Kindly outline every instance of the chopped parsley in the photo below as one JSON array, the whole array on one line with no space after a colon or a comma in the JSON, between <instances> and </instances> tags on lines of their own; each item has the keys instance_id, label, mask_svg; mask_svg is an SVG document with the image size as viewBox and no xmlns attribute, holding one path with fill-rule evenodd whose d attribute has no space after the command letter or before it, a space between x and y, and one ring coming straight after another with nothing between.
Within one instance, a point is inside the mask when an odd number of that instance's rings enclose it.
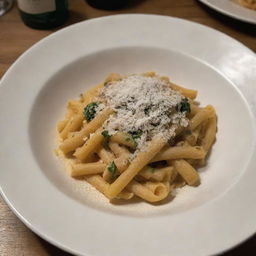
<instances>
[{"instance_id":1,"label":"chopped parsley","mask_svg":"<svg viewBox=\"0 0 256 256\"><path fill-rule=\"evenodd\" d=\"M108 147L109 140L111 136L107 130L105 130L101 133L104 138L103 145L108 151L109 149L109 145Z\"/></svg>"},{"instance_id":2,"label":"chopped parsley","mask_svg":"<svg viewBox=\"0 0 256 256\"><path fill-rule=\"evenodd\" d=\"M111 173L112 177L112 179L115 179L116 177L116 172L117 168L114 161L112 161L107 168L110 173Z\"/></svg>"},{"instance_id":3,"label":"chopped parsley","mask_svg":"<svg viewBox=\"0 0 256 256\"><path fill-rule=\"evenodd\" d=\"M101 133L104 138L108 139L112 136L111 135L110 136L107 130L105 130Z\"/></svg>"},{"instance_id":4,"label":"chopped parsley","mask_svg":"<svg viewBox=\"0 0 256 256\"><path fill-rule=\"evenodd\" d=\"M98 103L97 102L93 102L89 104L84 108L83 114L86 120L89 122L95 117L96 113L96 108L98 107Z\"/></svg>"},{"instance_id":5,"label":"chopped parsley","mask_svg":"<svg viewBox=\"0 0 256 256\"><path fill-rule=\"evenodd\" d=\"M137 143L133 137L130 133L128 133L126 139L125 137L125 141L130 142L134 143L133 144L133 147L136 148L137 147Z\"/></svg>"},{"instance_id":6,"label":"chopped parsley","mask_svg":"<svg viewBox=\"0 0 256 256\"><path fill-rule=\"evenodd\" d=\"M149 171L153 174L156 170L155 168L151 167L150 167Z\"/></svg>"},{"instance_id":7,"label":"chopped parsley","mask_svg":"<svg viewBox=\"0 0 256 256\"><path fill-rule=\"evenodd\" d=\"M142 130L137 130L139 131L131 131L127 132L132 136L133 139L139 139L141 136L143 132Z\"/></svg>"},{"instance_id":8,"label":"chopped parsley","mask_svg":"<svg viewBox=\"0 0 256 256\"><path fill-rule=\"evenodd\" d=\"M190 113L191 109L190 108L190 104L187 98L184 98L177 106L177 108L176 106L177 111Z\"/></svg>"}]
</instances>

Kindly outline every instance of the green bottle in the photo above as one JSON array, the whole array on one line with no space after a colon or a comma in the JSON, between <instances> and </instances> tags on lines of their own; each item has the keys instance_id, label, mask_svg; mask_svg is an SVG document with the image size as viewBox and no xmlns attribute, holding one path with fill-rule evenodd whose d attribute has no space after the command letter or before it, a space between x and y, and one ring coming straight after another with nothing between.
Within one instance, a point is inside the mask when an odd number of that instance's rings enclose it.
<instances>
[{"instance_id":1,"label":"green bottle","mask_svg":"<svg viewBox=\"0 0 256 256\"><path fill-rule=\"evenodd\" d=\"M68 5L67 0L18 0L18 6L22 20L28 26L37 29L50 29L61 25L67 20L68 16Z\"/></svg>"}]
</instances>

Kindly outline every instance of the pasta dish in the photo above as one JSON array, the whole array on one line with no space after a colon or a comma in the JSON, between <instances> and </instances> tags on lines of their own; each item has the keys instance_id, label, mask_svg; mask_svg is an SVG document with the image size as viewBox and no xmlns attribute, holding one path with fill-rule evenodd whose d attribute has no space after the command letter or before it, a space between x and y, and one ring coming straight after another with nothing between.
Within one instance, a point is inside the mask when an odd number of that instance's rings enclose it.
<instances>
[{"instance_id":1,"label":"pasta dish","mask_svg":"<svg viewBox=\"0 0 256 256\"><path fill-rule=\"evenodd\" d=\"M247 8L251 9L256 10L256 0L239 0L239 2L238 0L239 4Z\"/></svg>"},{"instance_id":2,"label":"pasta dish","mask_svg":"<svg viewBox=\"0 0 256 256\"><path fill-rule=\"evenodd\" d=\"M109 75L104 82L82 94L78 100L72 100L68 101L65 119L57 123L57 128L60 140L58 152L68 164L68 168L72 177L84 179L93 186L110 200L117 199L130 199L136 196L151 203L160 201L169 196L173 196L176 189L185 185L197 186L201 183L197 168L206 164L207 156L215 140L217 128L216 124L217 120L214 107L210 105L201 108L196 100L197 90L187 89L171 82L168 77L163 77L151 72L142 74L136 74L128 76L123 76L114 73Z\"/></svg>"}]
</instances>

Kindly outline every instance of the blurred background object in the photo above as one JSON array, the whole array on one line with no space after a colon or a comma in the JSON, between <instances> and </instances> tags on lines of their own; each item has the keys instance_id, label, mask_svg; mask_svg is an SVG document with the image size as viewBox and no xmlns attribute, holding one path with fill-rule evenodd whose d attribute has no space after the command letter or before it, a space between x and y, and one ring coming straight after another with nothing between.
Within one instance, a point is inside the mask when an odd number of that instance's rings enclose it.
<instances>
[{"instance_id":1,"label":"blurred background object","mask_svg":"<svg viewBox=\"0 0 256 256\"><path fill-rule=\"evenodd\" d=\"M61 25L67 20L68 16L68 5L67 0L32 0L34 1L28 0L18 0L18 6L20 13L20 15L24 23L28 26L37 29L48 29L56 27Z\"/></svg>"},{"instance_id":2,"label":"blurred background object","mask_svg":"<svg viewBox=\"0 0 256 256\"><path fill-rule=\"evenodd\" d=\"M4 15L12 6L14 1L12 0L0 0L0 16Z\"/></svg>"},{"instance_id":3,"label":"blurred background object","mask_svg":"<svg viewBox=\"0 0 256 256\"><path fill-rule=\"evenodd\" d=\"M112 10L119 9L123 7L128 4L129 0L85 0L89 3L88 4L95 8L107 10Z\"/></svg>"},{"instance_id":4,"label":"blurred background object","mask_svg":"<svg viewBox=\"0 0 256 256\"><path fill-rule=\"evenodd\" d=\"M256 10L256 0L239 0L239 3L243 6L250 9Z\"/></svg>"}]
</instances>

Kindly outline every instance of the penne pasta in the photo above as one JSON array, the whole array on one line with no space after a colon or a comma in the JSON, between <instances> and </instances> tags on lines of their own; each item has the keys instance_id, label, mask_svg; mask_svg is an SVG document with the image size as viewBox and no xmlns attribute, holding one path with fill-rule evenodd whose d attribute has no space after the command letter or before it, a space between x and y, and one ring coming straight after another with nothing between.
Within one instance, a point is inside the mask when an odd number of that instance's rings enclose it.
<instances>
[{"instance_id":1,"label":"penne pasta","mask_svg":"<svg viewBox=\"0 0 256 256\"><path fill-rule=\"evenodd\" d=\"M84 139L85 137L89 136L89 134L94 132L96 130L101 127L101 126L105 121L113 112L114 111L110 109L106 109L101 112L90 122L80 131L73 137L69 139L67 139L60 145L60 149L64 152L62 153L67 153L74 150L78 147L85 143Z\"/></svg>"},{"instance_id":2,"label":"penne pasta","mask_svg":"<svg viewBox=\"0 0 256 256\"><path fill-rule=\"evenodd\" d=\"M155 77L156 75L157 74L153 71L150 71L142 74L145 76L150 77Z\"/></svg>"},{"instance_id":3,"label":"penne pasta","mask_svg":"<svg viewBox=\"0 0 256 256\"><path fill-rule=\"evenodd\" d=\"M124 145L133 149L136 148L136 143L135 141L130 134L125 133L121 132L119 132L115 133L115 134L111 136L110 140L113 142L120 143L118 144Z\"/></svg>"},{"instance_id":4,"label":"penne pasta","mask_svg":"<svg viewBox=\"0 0 256 256\"><path fill-rule=\"evenodd\" d=\"M170 87L174 90L178 91L183 95L186 97L187 97L191 99L195 99L197 96L197 91L195 90L185 88L170 82Z\"/></svg>"},{"instance_id":5,"label":"penne pasta","mask_svg":"<svg viewBox=\"0 0 256 256\"><path fill-rule=\"evenodd\" d=\"M159 152L152 160L152 162L153 162L165 160L186 159L202 159L204 158L206 153L205 152L203 148L199 146L191 147L193 146L175 146L164 150L164 151Z\"/></svg>"},{"instance_id":6,"label":"penne pasta","mask_svg":"<svg viewBox=\"0 0 256 256\"><path fill-rule=\"evenodd\" d=\"M108 170L108 165L112 162L114 161L115 157L113 153L109 151L102 147L98 150L97 155L101 158L103 162L107 164L106 168L104 170L103 175L103 179L106 181L110 181L111 179L111 174Z\"/></svg>"},{"instance_id":7,"label":"penne pasta","mask_svg":"<svg viewBox=\"0 0 256 256\"><path fill-rule=\"evenodd\" d=\"M109 185L100 175L90 175L85 178L87 182L91 184L93 186L99 191L107 197L107 192Z\"/></svg>"},{"instance_id":8,"label":"penne pasta","mask_svg":"<svg viewBox=\"0 0 256 256\"><path fill-rule=\"evenodd\" d=\"M83 108L83 104L79 101L74 100L70 100L68 103L68 104L67 108L71 110L73 113L77 113L81 112Z\"/></svg>"},{"instance_id":9,"label":"penne pasta","mask_svg":"<svg viewBox=\"0 0 256 256\"><path fill-rule=\"evenodd\" d=\"M98 155L102 160L105 164L109 164L111 162L115 159L115 157L113 153L107 150L103 147L102 147L98 149L97 153Z\"/></svg>"},{"instance_id":10,"label":"penne pasta","mask_svg":"<svg viewBox=\"0 0 256 256\"><path fill-rule=\"evenodd\" d=\"M85 92L86 93L82 94L82 101L84 105L84 106L91 102L92 102L93 98L98 95L98 94L100 90L104 85L104 83L101 83L99 84Z\"/></svg>"},{"instance_id":11,"label":"penne pasta","mask_svg":"<svg viewBox=\"0 0 256 256\"><path fill-rule=\"evenodd\" d=\"M199 185L200 181L200 179L197 171L186 161L182 159L180 160L178 160L174 161L174 166L176 170L180 175L186 182L188 185L195 186Z\"/></svg>"},{"instance_id":12,"label":"penne pasta","mask_svg":"<svg viewBox=\"0 0 256 256\"><path fill-rule=\"evenodd\" d=\"M133 199L134 193L129 191L123 190L125 191L123 191L119 194L118 194L116 198L119 199L130 200L132 197Z\"/></svg>"},{"instance_id":13,"label":"penne pasta","mask_svg":"<svg viewBox=\"0 0 256 256\"><path fill-rule=\"evenodd\" d=\"M74 156L81 161L84 160L92 154L96 152L98 147L99 147L102 142L104 138L102 135L103 128L99 128L94 134L90 136L90 137L85 143L82 147L76 149Z\"/></svg>"},{"instance_id":14,"label":"penne pasta","mask_svg":"<svg viewBox=\"0 0 256 256\"><path fill-rule=\"evenodd\" d=\"M65 127L68 122L68 119L64 119L64 120L58 122L57 125L57 130L60 134L62 131Z\"/></svg>"},{"instance_id":15,"label":"penne pasta","mask_svg":"<svg viewBox=\"0 0 256 256\"><path fill-rule=\"evenodd\" d=\"M117 167L117 170L121 173L126 170L129 164L130 163L128 158L124 156L122 156L120 157L115 159L115 163Z\"/></svg>"},{"instance_id":16,"label":"penne pasta","mask_svg":"<svg viewBox=\"0 0 256 256\"><path fill-rule=\"evenodd\" d=\"M166 141L162 138L158 136L158 137L153 138L153 139L148 147L146 152L139 152L135 159L132 161L130 165L125 172L122 173L110 186L108 192L109 198L113 198L122 191L125 187L137 174L143 167L151 161L151 160L157 153L166 143Z\"/></svg>"},{"instance_id":17,"label":"penne pasta","mask_svg":"<svg viewBox=\"0 0 256 256\"><path fill-rule=\"evenodd\" d=\"M86 177L86 181L96 188L99 191L107 197L108 197L107 192L109 185L100 175L91 175ZM127 200L132 198L133 197L133 193L128 191L123 191L117 195L117 199L123 199Z\"/></svg>"},{"instance_id":18,"label":"penne pasta","mask_svg":"<svg viewBox=\"0 0 256 256\"><path fill-rule=\"evenodd\" d=\"M201 109L201 108L194 103L195 102L191 100L190 103L190 111L191 109L190 116L192 117L196 115Z\"/></svg>"},{"instance_id":19,"label":"penne pasta","mask_svg":"<svg viewBox=\"0 0 256 256\"><path fill-rule=\"evenodd\" d=\"M107 83L120 80L122 78L120 74L116 73L112 73L108 75L104 82L104 84L108 84Z\"/></svg>"},{"instance_id":20,"label":"penne pasta","mask_svg":"<svg viewBox=\"0 0 256 256\"><path fill-rule=\"evenodd\" d=\"M208 122L207 127L205 134L205 135L202 139L202 140L201 144L205 151L208 152L214 142L215 138L216 138L217 124L217 119L215 115L214 117L210 118Z\"/></svg>"},{"instance_id":21,"label":"penne pasta","mask_svg":"<svg viewBox=\"0 0 256 256\"><path fill-rule=\"evenodd\" d=\"M217 127L216 125L217 119L215 115L214 117L210 118L206 126L206 130L203 137L201 139L201 144L205 151L207 155L214 142L216 138ZM206 162L205 158L200 160L197 163L198 166L204 166Z\"/></svg>"},{"instance_id":22,"label":"penne pasta","mask_svg":"<svg viewBox=\"0 0 256 256\"><path fill-rule=\"evenodd\" d=\"M190 126L191 130L193 130L201 124L206 120L214 116L215 112L213 107L210 105L207 106L199 111L190 121Z\"/></svg>"},{"instance_id":23,"label":"penne pasta","mask_svg":"<svg viewBox=\"0 0 256 256\"><path fill-rule=\"evenodd\" d=\"M177 173L177 175L175 179L171 185L171 187L176 188L181 188L185 186L186 184L186 183L180 174Z\"/></svg>"},{"instance_id":24,"label":"penne pasta","mask_svg":"<svg viewBox=\"0 0 256 256\"><path fill-rule=\"evenodd\" d=\"M123 157L128 158L130 154L129 150L127 148L123 147L118 144L114 142L110 141L109 143L109 147L112 151L117 157Z\"/></svg>"},{"instance_id":25,"label":"penne pasta","mask_svg":"<svg viewBox=\"0 0 256 256\"><path fill-rule=\"evenodd\" d=\"M144 184L146 187L156 195L160 196L160 197L164 198L169 194L170 186L169 182L158 182L146 181Z\"/></svg>"},{"instance_id":26,"label":"penne pasta","mask_svg":"<svg viewBox=\"0 0 256 256\"><path fill-rule=\"evenodd\" d=\"M103 173L104 169L106 168L106 164L98 162L94 163L80 163L74 164L72 165L71 174L72 177L76 177L81 176L95 174Z\"/></svg>"},{"instance_id":27,"label":"penne pasta","mask_svg":"<svg viewBox=\"0 0 256 256\"><path fill-rule=\"evenodd\" d=\"M139 197L147 201L152 203L160 201L166 198L167 197L169 193L169 189L164 184L160 183L156 184L153 186L148 187L142 184L135 181L131 181L127 186L127 189L132 192Z\"/></svg>"},{"instance_id":28,"label":"penne pasta","mask_svg":"<svg viewBox=\"0 0 256 256\"><path fill-rule=\"evenodd\" d=\"M110 201L119 200L128 200L134 197L138 197L150 203L160 202L165 203L171 200L164 200L172 191L185 185L196 186L200 184L200 176L195 168L204 164L216 138L217 126L217 117L213 106L200 107L199 103L195 101L197 90L188 89L170 82L169 77L160 77L154 72L147 72L137 75L124 76L114 73L110 74L104 81L82 94L78 100L70 100L67 105L67 110L64 120L57 123L57 129L60 140L59 149L55 151L67 162L67 167L72 177L83 179L94 187Z\"/></svg>"},{"instance_id":29,"label":"penne pasta","mask_svg":"<svg viewBox=\"0 0 256 256\"><path fill-rule=\"evenodd\" d=\"M171 166L166 167L162 168L153 168L149 166L144 167L139 173L139 177L140 176L147 180L158 181L170 181L172 177L174 174L174 168Z\"/></svg>"},{"instance_id":30,"label":"penne pasta","mask_svg":"<svg viewBox=\"0 0 256 256\"><path fill-rule=\"evenodd\" d=\"M238 3L243 6L250 9L255 10L256 10L256 1L254 0L238 0Z\"/></svg>"},{"instance_id":31,"label":"penne pasta","mask_svg":"<svg viewBox=\"0 0 256 256\"><path fill-rule=\"evenodd\" d=\"M65 126L65 128L60 132L60 136L62 139L66 139L68 135L68 133L75 131L77 131L80 127L81 129L81 127L83 123L83 116L79 114L77 114L71 118L70 119Z\"/></svg>"},{"instance_id":32,"label":"penne pasta","mask_svg":"<svg viewBox=\"0 0 256 256\"><path fill-rule=\"evenodd\" d=\"M189 145L194 146L196 145L200 132L202 127L200 126L198 126L195 130L191 131L189 129L189 133L184 136L185 141L188 142Z\"/></svg>"}]
</instances>

